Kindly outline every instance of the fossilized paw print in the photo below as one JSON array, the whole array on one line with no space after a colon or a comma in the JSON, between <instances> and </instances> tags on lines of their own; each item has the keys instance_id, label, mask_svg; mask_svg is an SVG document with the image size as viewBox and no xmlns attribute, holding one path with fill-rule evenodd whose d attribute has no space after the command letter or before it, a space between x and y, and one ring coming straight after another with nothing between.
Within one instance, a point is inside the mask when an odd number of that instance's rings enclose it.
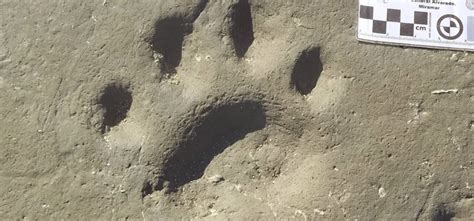
<instances>
[{"instance_id":1,"label":"fossilized paw print","mask_svg":"<svg viewBox=\"0 0 474 221\"><path fill-rule=\"evenodd\" d=\"M323 68L320 58L320 48L316 45L310 45L294 53L294 63L290 64L287 71L280 71L286 75L272 74L272 63L260 56L269 53L253 47L259 39L254 30L251 6L247 0L211 3L203 0L182 12L160 17L154 22L153 31L143 39L150 44L150 61L155 63L160 72L161 100L154 111L149 111L160 116L155 129L147 132L149 137L140 153L140 161L149 171L144 179L140 197L145 199L152 194L186 206L199 195L222 191L218 188L232 188L241 192L254 191L249 189L267 186L280 175L303 133L304 123L311 115L304 98L316 85ZM104 91L100 102L104 109L104 116L101 128L104 134L118 125L126 116L132 101L131 94L126 86L112 85ZM212 18L206 15L221 10L225 10L221 18ZM253 56L247 55L250 50Z\"/></svg>"}]
</instances>

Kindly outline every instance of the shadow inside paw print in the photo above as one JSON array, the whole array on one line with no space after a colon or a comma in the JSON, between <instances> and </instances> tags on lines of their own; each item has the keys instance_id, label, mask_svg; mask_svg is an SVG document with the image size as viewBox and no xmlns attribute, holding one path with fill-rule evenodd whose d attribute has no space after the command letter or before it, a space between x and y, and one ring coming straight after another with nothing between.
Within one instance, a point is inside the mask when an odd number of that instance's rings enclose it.
<instances>
[{"instance_id":1,"label":"shadow inside paw print","mask_svg":"<svg viewBox=\"0 0 474 221\"><path fill-rule=\"evenodd\" d=\"M316 85L320 75L323 70L323 66L320 57L320 48L310 48L303 51L297 61L293 70L291 77L290 86L298 91L301 95L306 95L310 93Z\"/></svg>"},{"instance_id":2,"label":"shadow inside paw print","mask_svg":"<svg viewBox=\"0 0 474 221\"><path fill-rule=\"evenodd\" d=\"M155 33L152 40L152 47L154 51L158 52L161 57L159 59L162 66L162 71L169 73L174 73L176 72L175 68L180 64L184 37L190 33L192 29L191 25L185 22L181 18L175 17L169 18L158 21L155 25L155 30L161 30Z\"/></svg>"},{"instance_id":3,"label":"shadow inside paw print","mask_svg":"<svg viewBox=\"0 0 474 221\"><path fill-rule=\"evenodd\" d=\"M99 103L103 108L104 112L103 117L101 128L102 133L107 132L111 128L117 125L125 119L130 108L133 100L132 95L128 88L122 85L115 84L111 84L106 87L102 93L99 99Z\"/></svg>"},{"instance_id":4,"label":"shadow inside paw print","mask_svg":"<svg viewBox=\"0 0 474 221\"><path fill-rule=\"evenodd\" d=\"M435 206L430 213L430 219L433 221L439 221L462 220L473 220L474 216L474 200L471 195L468 195L459 199L454 202L448 203L441 203Z\"/></svg>"},{"instance_id":5,"label":"shadow inside paw print","mask_svg":"<svg viewBox=\"0 0 474 221\"><path fill-rule=\"evenodd\" d=\"M448 221L453 220L451 219L455 217L455 215L451 209L446 207L445 205L440 205L436 210L432 216L432 221Z\"/></svg>"},{"instance_id":6,"label":"shadow inside paw print","mask_svg":"<svg viewBox=\"0 0 474 221\"><path fill-rule=\"evenodd\" d=\"M247 0L240 0L239 2L231 7L229 28L231 38L232 38L235 50L236 56L240 58L243 57L253 42L254 38L253 24L251 15L250 6Z\"/></svg>"},{"instance_id":7,"label":"shadow inside paw print","mask_svg":"<svg viewBox=\"0 0 474 221\"><path fill-rule=\"evenodd\" d=\"M159 58L154 58L160 61L163 72L170 74L176 73L176 67L181 63L183 43L185 36L193 32L193 23L205 8L209 0L201 0L191 13L186 15L178 15L165 18L157 21L154 28L155 31L149 43L151 44L153 50L158 53Z\"/></svg>"},{"instance_id":8,"label":"shadow inside paw print","mask_svg":"<svg viewBox=\"0 0 474 221\"><path fill-rule=\"evenodd\" d=\"M237 141L243 139L248 133L262 129L266 126L266 117L265 112L261 104L256 101L244 101L236 103L225 103L212 108L208 113L204 113L197 119L190 124L190 128L186 128L186 137L183 138L183 142L176 147L176 152L168 161L165 165L164 175L164 179L170 182L168 187L172 190L184 185L203 176L205 170L214 157L222 152L228 147Z\"/></svg>"}]
</instances>

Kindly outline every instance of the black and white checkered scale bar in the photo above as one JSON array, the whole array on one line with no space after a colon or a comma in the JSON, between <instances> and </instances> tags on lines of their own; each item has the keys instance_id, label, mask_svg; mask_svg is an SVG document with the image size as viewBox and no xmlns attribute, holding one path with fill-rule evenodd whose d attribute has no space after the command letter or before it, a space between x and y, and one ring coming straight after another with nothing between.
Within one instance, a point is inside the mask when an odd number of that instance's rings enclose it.
<instances>
[{"instance_id":1,"label":"black and white checkered scale bar","mask_svg":"<svg viewBox=\"0 0 474 221\"><path fill-rule=\"evenodd\" d=\"M415 25L428 25L428 12L414 11L414 19L413 23L401 22L401 9L395 9L387 8L387 16L385 20L374 20L374 7L361 5L359 13L360 18L365 19L372 20L373 24L372 28L372 32L378 34L387 34L387 23L389 22L396 23L400 24L400 36L410 37L414 37Z\"/></svg>"}]
</instances>

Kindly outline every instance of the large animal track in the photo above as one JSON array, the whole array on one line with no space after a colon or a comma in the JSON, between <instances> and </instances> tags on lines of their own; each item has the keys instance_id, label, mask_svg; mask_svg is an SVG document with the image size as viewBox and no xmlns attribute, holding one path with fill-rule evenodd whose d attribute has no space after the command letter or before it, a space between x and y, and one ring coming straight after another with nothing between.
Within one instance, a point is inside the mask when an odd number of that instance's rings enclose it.
<instances>
[{"instance_id":1,"label":"large animal track","mask_svg":"<svg viewBox=\"0 0 474 221\"><path fill-rule=\"evenodd\" d=\"M154 180L145 180L142 192L142 197L164 189L168 192L175 192L185 185L202 178L207 168L215 158L238 141L246 139L247 135L273 125L281 128L293 123L293 129L288 129L290 135L298 138L299 134L294 128L301 130L302 125L298 124L295 119L300 117L290 116L301 111L293 111L285 112L284 109L292 109L295 104L288 104L283 109L281 104L276 106L270 101L274 95L265 93L263 96L245 95L237 97L228 91L224 96L209 104L198 104L193 109L200 109L200 111L182 116L174 135L176 140L172 145L160 167L159 172L155 172ZM171 16L157 21L154 27L152 45L153 53L161 55L160 65L163 74L175 73L176 69L180 64L182 53L184 38L192 34L194 22L200 16L194 12L205 12L206 8L198 8L191 11L192 16ZM251 7L247 0L241 0L232 2L228 7L226 27L221 30L231 38L236 58L243 58L254 41L254 36ZM319 47L309 46L298 55L291 72L285 78L290 87L303 95L309 94L315 86L322 70ZM268 177L273 177L280 172L278 168L270 168ZM283 148L280 152L287 152L293 149ZM248 94L255 94L260 92L250 90ZM234 84L229 89L234 88L240 85ZM291 94L291 90L287 90L287 94ZM200 4L199 7L206 4ZM245 64L236 64L240 66Z\"/></svg>"},{"instance_id":2,"label":"large animal track","mask_svg":"<svg viewBox=\"0 0 474 221\"><path fill-rule=\"evenodd\" d=\"M183 189L213 188L209 186L202 187L206 182L216 183L224 180L236 186L252 182L256 187L264 187L279 177L288 160L294 151L305 127L304 123L311 115L303 95L309 95L316 85L323 68L320 58L320 47L313 44L292 53L294 63L290 63L285 76L268 76L268 80L253 81L247 74L253 71L247 55L257 41L254 25L252 7L248 0L241 0L213 4L203 0L187 11L160 17L153 25L149 33L143 40L151 46L149 53L161 75L158 87L173 91L173 95L182 100L157 100L163 107L179 105L176 110L163 108L159 116L168 116L157 127L166 131L148 131L149 134L162 133L164 138L151 148L140 150L138 159L146 159L141 162L148 169L141 186L141 198L145 201L153 198L155 194L187 204L186 197L192 197L202 191L183 196ZM132 103L139 87L133 87L134 94L125 84L113 83L105 88L98 101L102 110L101 132L105 133L116 128L112 133L107 133L106 140L111 145L129 145L128 149L133 150L136 142L142 142L134 120L142 118L128 112L136 102ZM220 39L222 57L229 56L227 66L218 65L198 71L199 62L213 62L213 59L206 47L194 45L200 42L198 38L205 28L214 28L215 39ZM207 10L227 10L221 22L209 21L206 16ZM120 136L129 133L137 133L136 138L130 140ZM129 162L127 168L138 162ZM122 123L128 117L133 120ZM293 101L282 97L292 97ZM200 56L207 58L201 61ZM212 52L216 57L220 54ZM196 62L190 65L190 61Z\"/></svg>"}]
</instances>

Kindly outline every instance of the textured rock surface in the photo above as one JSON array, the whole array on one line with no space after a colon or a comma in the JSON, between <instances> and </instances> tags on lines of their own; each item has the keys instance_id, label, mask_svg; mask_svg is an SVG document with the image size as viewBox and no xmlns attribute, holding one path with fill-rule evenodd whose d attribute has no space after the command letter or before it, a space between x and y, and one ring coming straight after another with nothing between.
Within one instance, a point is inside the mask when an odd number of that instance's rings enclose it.
<instances>
[{"instance_id":1,"label":"textured rock surface","mask_svg":"<svg viewBox=\"0 0 474 221\"><path fill-rule=\"evenodd\" d=\"M0 218L5 219L129 219L152 220L158 218L210 219L283 218L345 220L427 220L472 219L473 170L474 54L363 44L355 40L357 1L272 1L268 0L212 1L136 1L114 0L94 1L52 1L0 0ZM452 89L458 92L436 93L431 91Z\"/></svg>"}]
</instances>

